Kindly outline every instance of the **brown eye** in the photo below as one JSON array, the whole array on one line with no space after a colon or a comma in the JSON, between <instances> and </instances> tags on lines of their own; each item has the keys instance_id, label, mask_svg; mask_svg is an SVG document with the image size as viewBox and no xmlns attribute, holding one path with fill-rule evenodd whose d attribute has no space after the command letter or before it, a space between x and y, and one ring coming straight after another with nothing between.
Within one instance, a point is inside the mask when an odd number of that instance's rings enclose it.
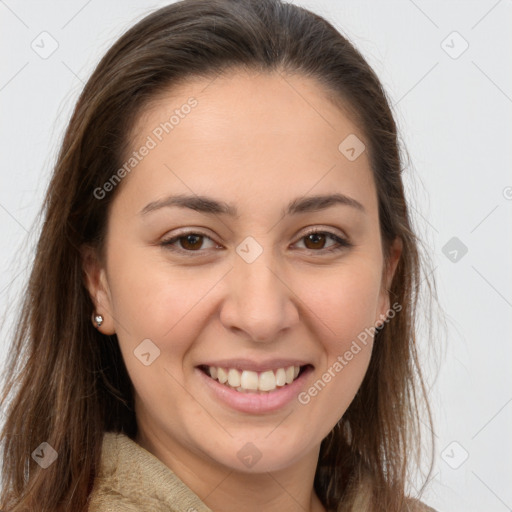
<instances>
[{"instance_id":1,"label":"brown eye","mask_svg":"<svg viewBox=\"0 0 512 512\"><path fill-rule=\"evenodd\" d=\"M211 244L209 248L215 247L217 244L208 236L198 232L187 232L162 241L160 245L164 248L184 253L193 253L191 252L203 253L205 248L204 245L209 243Z\"/></svg>"},{"instance_id":2,"label":"brown eye","mask_svg":"<svg viewBox=\"0 0 512 512\"><path fill-rule=\"evenodd\" d=\"M304 237L305 242L305 246L309 249L323 249L325 245L326 237L324 233L312 233Z\"/></svg>"},{"instance_id":3,"label":"brown eye","mask_svg":"<svg viewBox=\"0 0 512 512\"><path fill-rule=\"evenodd\" d=\"M204 236L197 234L189 234L179 238L181 247L187 250L195 250L200 249L203 241Z\"/></svg>"},{"instance_id":4,"label":"brown eye","mask_svg":"<svg viewBox=\"0 0 512 512\"><path fill-rule=\"evenodd\" d=\"M343 250L352 247L352 243L348 240L330 232L315 230L306 234L300 238L299 243L304 243L304 248L307 250L324 254Z\"/></svg>"}]
</instances>

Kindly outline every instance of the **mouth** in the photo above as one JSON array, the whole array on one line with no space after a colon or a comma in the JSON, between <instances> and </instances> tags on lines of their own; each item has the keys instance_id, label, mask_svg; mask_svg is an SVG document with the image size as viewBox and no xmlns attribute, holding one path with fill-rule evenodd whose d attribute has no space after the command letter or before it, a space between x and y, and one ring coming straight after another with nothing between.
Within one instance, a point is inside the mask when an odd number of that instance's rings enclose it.
<instances>
[{"instance_id":1,"label":"mouth","mask_svg":"<svg viewBox=\"0 0 512 512\"><path fill-rule=\"evenodd\" d=\"M208 377L224 386L240 393L263 394L268 394L291 385L295 381L300 378L303 373L314 367L310 364L299 366L289 366L261 371L244 370L232 368L204 365L200 365L196 367Z\"/></svg>"}]
</instances>

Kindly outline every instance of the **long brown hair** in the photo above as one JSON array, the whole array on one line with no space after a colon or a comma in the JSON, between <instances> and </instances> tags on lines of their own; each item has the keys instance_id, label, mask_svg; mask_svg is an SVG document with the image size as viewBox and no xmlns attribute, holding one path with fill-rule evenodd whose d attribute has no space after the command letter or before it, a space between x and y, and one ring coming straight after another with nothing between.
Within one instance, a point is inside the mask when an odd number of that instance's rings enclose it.
<instances>
[{"instance_id":1,"label":"long brown hair","mask_svg":"<svg viewBox=\"0 0 512 512\"><path fill-rule=\"evenodd\" d=\"M42 209L43 224L11 347L1 405L8 405L2 436L3 460L1 509L11 511L85 510L100 455L103 431L123 432L133 438L136 433L132 386L115 337L100 334L91 323L93 304L84 284L81 248L92 245L102 255L108 209L122 184L100 200L95 198L94 191L108 181L120 167L129 144L129 133L144 107L161 92L191 77L212 77L227 70L245 69L300 74L315 79L341 108L350 108L365 136L377 190L382 241L386 253L395 237L401 238L404 248L389 291L391 303L399 303L401 311L377 333L369 368L358 393L339 423L322 442L314 486L326 509L349 511L364 490L369 511L402 511L411 458L419 466L421 450L420 411L426 411L426 420L431 428L432 418L418 357L416 339L416 313L421 277L419 242L412 229L402 181L402 160L396 126L388 100L376 75L355 47L324 19L300 7L274 0L185 0L157 10L128 30L106 53L85 86L68 125ZM42 470L30 455L44 441L58 452L57 462Z\"/></svg>"}]
</instances>

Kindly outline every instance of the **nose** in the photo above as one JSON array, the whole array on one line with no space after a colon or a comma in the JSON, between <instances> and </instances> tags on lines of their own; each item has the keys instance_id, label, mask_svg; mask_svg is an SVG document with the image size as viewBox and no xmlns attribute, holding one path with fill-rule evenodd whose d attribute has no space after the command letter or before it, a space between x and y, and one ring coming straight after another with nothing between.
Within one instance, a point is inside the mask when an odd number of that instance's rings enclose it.
<instances>
[{"instance_id":1,"label":"nose","mask_svg":"<svg viewBox=\"0 0 512 512\"><path fill-rule=\"evenodd\" d=\"M265 251L251 264L236 255L234 267L226 277L227 293L220 312L220 319L225 328L238 333L242 331L250 340L257 342L269 342L277 340L285 330L289 330L299 322L299 312L296 304L297 298L287 281L283 271L272 262L270 251Z\"/></svg>"}]
</instances>

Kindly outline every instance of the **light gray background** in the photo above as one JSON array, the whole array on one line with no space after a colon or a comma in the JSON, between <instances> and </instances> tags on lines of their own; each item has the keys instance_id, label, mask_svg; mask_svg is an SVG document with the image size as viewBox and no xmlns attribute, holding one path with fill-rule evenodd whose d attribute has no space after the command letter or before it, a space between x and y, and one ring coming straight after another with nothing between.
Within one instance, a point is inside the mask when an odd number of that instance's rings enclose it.
<instances>
[{"instance_id":1,"label":"light gray background","mask_svg":"<svg viewBox=\"0 0 512 512\"><path fill-rule=\"evenodd\" d=\"M512 153L512 72L510 56L512 45L512 0L452 1L401 0L397 1L295 1L330 19L359 48L380 77L390 97L411 162L405 175L417 228L429 248L440 301L448 323L433 340L440 355L438 379L431 373L431 396L436 422L436 470L424 500L440 511L497 512L512 510L512 393L510 328L512 304L511 269ZM169 2L60 0L51 2L0 0L0 53L2 61L0 79L1 132L0 203L0 306L6 319L0 345L2 359L7 351L5 336L13 317L16 294L25 287L28 264L37 233L35 222L64 129L79 92L101 56L122 32L151 10ZM38 44L41 52L51 48L50 36L39 36L46 30L59 45L55 52L44 60L30 47ZM458 245L446 245L454 236ZM468 249L462 257L461 243ZM419 341L426 348L426 335Z\"/></svg>"}]
</instances>

